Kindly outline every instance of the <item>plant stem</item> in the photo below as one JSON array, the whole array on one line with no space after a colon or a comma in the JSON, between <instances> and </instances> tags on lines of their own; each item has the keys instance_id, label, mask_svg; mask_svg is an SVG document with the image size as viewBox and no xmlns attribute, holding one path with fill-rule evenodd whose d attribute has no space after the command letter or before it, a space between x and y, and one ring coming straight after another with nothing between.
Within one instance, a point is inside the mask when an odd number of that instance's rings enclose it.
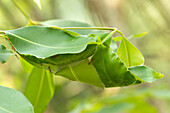
<instances>
[{"instance_id":1,"label":"plant stem","mask_svg":"<svg viewBox=\"0 0 170 113\"><path fill-rule=\"evenodd\" d=\"M109 36L114 33L116 32L120 34L123 38L125 38L121 31L120 32L117 28L109 27L62 27L62 28L55 26L48 26L51 28L60 29L58 30L69 29L87 29L100 30L109 30L114 31L110 33L112 34L109 34ZM107 37L106 36L106 38L107 38ZM105 40L105 39L104 38L104 40Z\"/></svg>"},{"instance_id":2,"label":"plant stem","mask_svg":"<svg viewBox=\"0 0 170 113\"><path fill-rule=\"evenodd\" d=\"M9 38L5 35L1 35L0 33L0 37L8 39Z\"/></svg>"},{"instance_id":3,"label":"plant stem","mask_svg":"<svg viewBox=\"0 0 170 113\"><path fill-rule=\"evenodd\" d=\"M108 27L63 27L63 29L88 29L101 30L114 30L118 28Z\"/></svg>"},{"instance_id":4,"label":"plant stem","mask_svg":"<svg viewBox=\"0 0 170 113\"><path fill-rule=\"evenodd\" d=\"M117 29L117 33L119 33L123 39L124 38L125 38L122 32L118 30Z\"/></svg>"},{"instance_id":5,"label":"plant stem","mask_svg":"<svg viewBox=\"0 0 170 113\"><path fill-rule=\"evenodd\" d=\"M116 30L114 30L102 40L102 43L106 40L117 31L117 28L114 29Z\"/></svg>"},{"instance_id":6,"label":"plant stem","mask_svg":"<svg viewBox=\"0 0 170 113\"><path fill-rule=\"evenodd\" d=\"M0 30L0 34L4 34L4 32Z\"/></svg>"},{"instance_id":7,"label":"plant stem","mask_svg":"<svg viewBox=\"0 0 170 113\"><path fill-rule=\"evenodd\" d=\"M23 11L23 9L19 7L19 5L14 1L16 0L12 0L12 1L14 4L21 12L26 18L29 24L34 24L27 14Z\"/></svg>"}]
</instances>

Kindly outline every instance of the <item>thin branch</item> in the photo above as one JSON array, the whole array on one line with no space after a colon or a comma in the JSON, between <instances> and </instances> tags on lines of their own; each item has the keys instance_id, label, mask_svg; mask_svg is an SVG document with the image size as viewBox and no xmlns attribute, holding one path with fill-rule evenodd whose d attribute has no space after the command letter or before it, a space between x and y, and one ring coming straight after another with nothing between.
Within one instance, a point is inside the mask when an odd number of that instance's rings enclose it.
<instances>
[{"instance_id":1,"label":"thin branch","mask_svg":"<svg viewBox=\"0 0 170 113\"><path fill-rule=\"evenodd\" d=\"M1 35L0 33L0 37L8 39L9 38L5 35Z\"/></svg>"},{"instance_id":2,"label":"thin branch","mask_svg":"<svg viewBox=\"0 0 170 113\"><path fill-rule=\"evenodd\" d=\"M118 28L108 27L63 27L63 29L88 29L101 30L114 30Z\"/></svg>"},{"instance_id":3,"label":"thin branch","mask_svg":"<svg viewBox=\"0 0 170 113\"><path fill-rule=\"evenodd\" d=\"M102 43L115 33L117 30L117 29L116 27L114 31L113 31L102 40Z\"/></svg>"},{"instance_id":4,"label":"thin branch","mask_svg":"<svg viewBox=\"0 0 170 113\"><path fill-rule=\"evenodd\" d=\"M12 0L12 1L14 4L21 12L26 18L29 24L34 24L27 14L23 11L23 9L19 7L19 5L14 1L16 0Z\"/></svg>"},{"instance_id":5,"label":"thin branch","mask_svg":"<svg viewBox=\"0 0 170 113\"><path fill-rule=\"evenodd\" d=\"M110 35L116 32L120 34L123 38L125 38L122 32L117 29L118 28L108 27L61 27L61 28L57 26L48 26L48 27L57 29L61 30L66 29L86 29L99 30L111 30L112 31L111 34L108 35Z\"/></svg>"},{"instance_id":6,"label":"thin branch","mask_svg":"<svg viewBox=\"0 0 170 113\"><path fill-rule=\"evenodd\" d=\"M122 38L125 38L122 32L118 30L116 32L120 34Z\"/></svg>"}]
</instances>

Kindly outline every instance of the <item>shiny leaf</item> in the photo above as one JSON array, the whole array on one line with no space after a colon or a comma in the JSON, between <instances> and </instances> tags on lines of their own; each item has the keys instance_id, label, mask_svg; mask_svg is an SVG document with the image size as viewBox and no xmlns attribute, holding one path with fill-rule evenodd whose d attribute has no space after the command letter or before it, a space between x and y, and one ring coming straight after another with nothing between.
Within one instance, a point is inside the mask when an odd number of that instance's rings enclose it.
<instances>
[{"instance_id":1,"label":"shiny leaf","mask_svg":"<svg viewBox=\"0 0 170 113\"><path fill-rule=\"evenodd\" d=\"M33 107L26 97L23 94L16 90L1 86L0 87L0 113L34 113Z\"/></svg>"},{"instance_id":2,"label":"shiny leaf","mask_svg":"<svg viewBox=\"0 0 170 113\"><path fill-rule=\"evenodd\" d=\"M92 41L96 41L93 38L85 36L75 37L72 36L60 30L47 27L29 26L31 27L25 27L13 30L7 31L6 32L6 33L8 36L14 47L18 53L27 55L31 55L35 56L39 58L44 58L59 54L76 53L82 52L86 48L88 43Z\"/></svg>"},{"instance_id":3,"label":"shiny leaf","mask_svg":"<svg viewBox=\"0 0 170 113\"><path fill-rule=\"evenodd\" d=\"M146 66L134 66L136 67L132 67L128 68L131 72L137 76L138 79L139 77L139 80L150 83L154 82L156 79L160 79L160 78L164 77L164 75L159 73L152 69Z\"/></svg>"}]
</instances>

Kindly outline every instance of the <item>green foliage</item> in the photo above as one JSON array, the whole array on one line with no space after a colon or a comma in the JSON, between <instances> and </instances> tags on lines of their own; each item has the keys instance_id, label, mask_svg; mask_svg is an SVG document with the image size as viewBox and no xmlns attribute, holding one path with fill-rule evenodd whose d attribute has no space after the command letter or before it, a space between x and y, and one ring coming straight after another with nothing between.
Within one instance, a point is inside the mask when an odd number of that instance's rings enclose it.
<instances>
[{"instance_id":1,"label":"green foliage","mask_svg":"<svg viewBox=\"0 0 170 113\"><path fill-rule=\"evenodd\" d=\"M147 32L145 32L138 34L134 34L127 37L129 39L135 38L139 38L144 36L147 35Z\"/></svg>"},{"instance_id":2,"label":"green foliage","mask_svg":"<svg viewBox=\"0 0 170 113\"><path fill-rule=\"evenodd\" d=\"M140 89L137 89L126 92L128 93L121 92L120 94L111 96L112 95L106 96L108 95L102 95L104 96L103 98L100 96L96 96L92 98L85 98L81 103L77 103L77 106L70 112L68 113L115 113L142 113L146 112L152 113L156 113L158 112L158 108L150 103L150 101L154 101L154 98L158 97L156 96L166 99L170 97L168 96L162 96L162 94L164 94L168 95L170 92L168 91L164 91L161 93L162 92L158 90L152 90L149 88L144 88ZM161 96L158 95L160 94ZM73 101L75 101L74 99ZM99 98L100 97L102 98Z\"/></svg>"},{"instance_id":3,"label":"green foliage","mask_svg":"<svg viewBox=\"0 0 170 113\"><path fill-rule=\"evenodd\" d=\"M53 78L53 74L52 74L48 71L34 67L32 71L29 76L25 90L25 93L24 93L26 97L27 97L34 107L35 113L43 113L47 107L49 102L52 98L54 93L54 87Z\"/></svg>"},{"instance_id":4,"label":"green foliage","mask_svg":"<svg viewBox=\"0 0 170 113\"><path fill-rule=\"evenodd\" d=\"M117 28L103 27L94 27L86 23L74 21L66 20L50 20L43 22L38 22L32 21L29 17L17 4L15 0L11 0L14 4L22 13L26 17L28 21L28 27L24 27L17 29L5 31L0 31L1 35L0 36L10 40L12 48L16 51L15 55L19 56L20 61L24 69L28 73L30 73L25 90L25 95L30 101L34 107L35 113L43 113L47 107L49 102L52 98L54 93L53 74L59 75L74 81L78 81L102 88L106 87L120 87L138 84L145 82L151 83L157 79L163 78L163 75L144 65L144 60L143 56L137 48L126 39L123 35ZM145 105L147 111L155 113L155 109L148 104L141 97L141 101L134 97L129 97L125 96L125 100L129 102L123 102L120 100L117 105L111 106L102 109L97 113L110 112L119 112L125 109L132 109L128 112L135 113L135 109L142 110L141 106ZM10 102L7 98L13 98L14 96L5 91L6 89L0 87L0 91L5 92L6 96L5 94L0 94L3 104L0 100L0 110L2 111L11 112L13 107L13 103L7 103ZM33 112L33 108L29 102L26 102L22 105L17 105L22 103L17 100L14 100L18 102L14 108L21 111L18 111L18 113L22 112L27 113L27 111ZM4 63L12 53L4 47L5 46L0 45L0 62ZM127 39L130 39L136 37L140 37L146 35L145 31L144 33L132 35ZM115 32L119 33L122 37L116 37L112 38L112 36ZM40 0L34 0L35 3L41 8ZM132 103L137 100L139 105L134 107ZM113 30L109 33L105 33L101 30ZM118 49L115 41L121 41ZM97 106L101 106L105 104L100 102ZM13 94L17 96L18 92ZM6 102L8 106L4 106ZM18 99L18 96L14 98ZM21 106L25 105L24 108ZM80 111L81 112L87 112L85 111Z\"/></svg>"},{"instance_id":5,"label":"green foliage","mask_svg":"<svg viewBox=\"0 0 170 113\"><path fill-rule=\"evenodd\" d=\"M23 94L16 90L1 86L0 87L0 113L34 113L34 111L33 107L26 97Z\"/></svg>"},{"instance_id":6,"label":"green foliage","mask_svg":"<svg viewBox=\"0 0 170 113\"><path fill-rule=\"evenodd\" d=\"M164 75L159 73L152 69L146 66L134 66L136 67L132 67L128 68L133 74L137 76L136 78L139 80L150 83L154 82L156 79L160 79L160 78L164 77Z\"/></svg>"},{"instance_id":7,"label":"green foliage","mask_svg":"<svg viewBox=\"0 0 170 113\"><path fill-rule=\"evenodd\" d=\"M33 26L29 27L25 27L14 30L7 31L5 32L9 38L15 48L18 53L27 55L31 55L35 56L39 58L44 58L52 56L58 54L77 53L78 53L84 50L89 42L94 41L94 39L90 37L81 36L79 37L74 37L60 30L47 27Z\"/></svg>"},{"instance_id":8,"label":"green foliage","mask_svg":"<svg viewBox=\"0 0 170 113\"><path fill-rule=\"evenodd\" d=\"M119 57L127 67L136 66L144 64L144 58L143 56L138 49L127 40L128 39L122 38L122 40L117 51L117 54Z\"/></svg>"},{"instance_id":9,"label":"green foliage","mask_svg":"<svg viewBox=\"0 0 170 113\"><path fill-rule=\"evenodd\" d=\"M19 55L19 59L21 64L23 68L26 73L31 73L32 70L34 66L30 64L26 61L20 56Z\"/></svg>"},{"instance_id":10,"label":"green foliage","mask_svg":"<svg viewBox=\"0 0 170 113\"><path fill-rule=\"evenodd\" d=\"M14 55L10 52L12 51L7 50L5 46L1 45L0 46L0 61L1 63L5 63L11 55Z\"/></svg>"},{"instance_id":11,"label":"green foliage","mask_svg":"<svg viewBox=\"0 0 170 113\"><path fill-rule=\"evenodd\" d=\"M113 51L105 46L101 44L102 45L98 45L97 48L96 52L93 57L94 62L93 63L102 81L105 85L105 87L110 87L127 86L133 84L136 80L134 76L129 72L123 63L124 62L121 62L119 58L114 51Z\"/></svg>"},{"instance_id":12,"label":"green foliage","mask_svg":"<svg viewBox=\"0 0 170 113\"><path fill-rule=\"evenodd\" d=\"M90 84L98 87L103 88L103 85L94 67L92 66L94 65L90 65L88 60L83 60L85 61L76 62L78 63L68 64L68 66L62 69L57 73L55 74L57 74L72 80L74 81L74 80Z\"/></svg>"},{"instance_id":13,"label":"green foliage","mask_svg":"<svg viewBox=\"0 0 170 113\"><path fill-rule=\"evenodd\" d=\"M62 28L53 26L51 27L29 26L31 27L25 27L18 29L14 30L6 31L6 33L13 45L16 51L27 61L36 67L48 70L53 73L58 75L63 76L69 79L78 81L93 85L95 86L102 87L101 80L106 87L119 87L132 85L137 84L144 82L152 82L163 77L163 75L156 72L151 69L146 67L144 68L139 66L144 64L144 60L143 56L137 48L133 45L123 36L121 32L115 29L110 33L100 33L94 34L93 29L104 29L102 28L88 27L64 27ZM69 21L67 20L64 24L64 20L55 20L45 22L46 24L51 25L50 23L55 23L56 26L57 24L62 27L61 23L65 26L65 24L70 26L69 22L74 24L72 26L74 26L80 23L80 25L90 26L81 22ZM116 32L120 33L122 37L122 40L117 50L116 43L112 39L112 35ZM79 30L86 29L92 30L87 32L86 31L87 35L83 35L81 34L77 36L74 31L69 31L67 29ZM79 63L83 60L89 58L91 61L84 63ZM94 65L95 69L91 66L91 62ZM81 31L76 31L78 34L83 32ZM84 73L89 73L89 71L93 73L87 74ZM139 67L131 67L133 66L137 66ZM91 60L91 55L93 57ZM79 68L82 67L82 70ZM114 51L118 51L116 53ZM88 70L91 68L92 70Z\"/></svg>"},{"instance_id":14,"label":"green foliage","mask_svg":"<svg viewBox=\"0 0 170 113\"><path fill-rule=\"evenodd\" d=\"M69 20L63 20L57 19L59 20L50 20L42 22L39 23L42 24L44 26L57 26L61 28L66 27L95 27L86 23L77 21ZM93 29L94 30L88 29L67 29L70 31L74 31L72 32L78 33L84 35L92 34L103 33L101 30L97 30Z\"/></svg>"}]
</instances>

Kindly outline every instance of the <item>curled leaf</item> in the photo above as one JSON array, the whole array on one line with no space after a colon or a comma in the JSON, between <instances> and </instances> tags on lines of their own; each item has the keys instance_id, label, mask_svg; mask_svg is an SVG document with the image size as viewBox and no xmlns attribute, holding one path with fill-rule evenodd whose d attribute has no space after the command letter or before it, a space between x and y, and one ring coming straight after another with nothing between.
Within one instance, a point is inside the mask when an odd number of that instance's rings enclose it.
<instances>
[{"instance_id":1,"label":"curled leaf","mask_svg":"<svg viewBox=\"0 0 170 113\"><path fill-rule=\"evenodd\" d=\"M33 26L29 26L31 27L25 27L14 30L6 31L6 33L13 45L16 50L19 54L30 55L36 56L36 57L40 58L44 58L59 54L60 54L79 53L86 49L88 43L95 40L91 37L84 36L74 37L60 30L47 27Z\"/></svg>"}]
</instances>

